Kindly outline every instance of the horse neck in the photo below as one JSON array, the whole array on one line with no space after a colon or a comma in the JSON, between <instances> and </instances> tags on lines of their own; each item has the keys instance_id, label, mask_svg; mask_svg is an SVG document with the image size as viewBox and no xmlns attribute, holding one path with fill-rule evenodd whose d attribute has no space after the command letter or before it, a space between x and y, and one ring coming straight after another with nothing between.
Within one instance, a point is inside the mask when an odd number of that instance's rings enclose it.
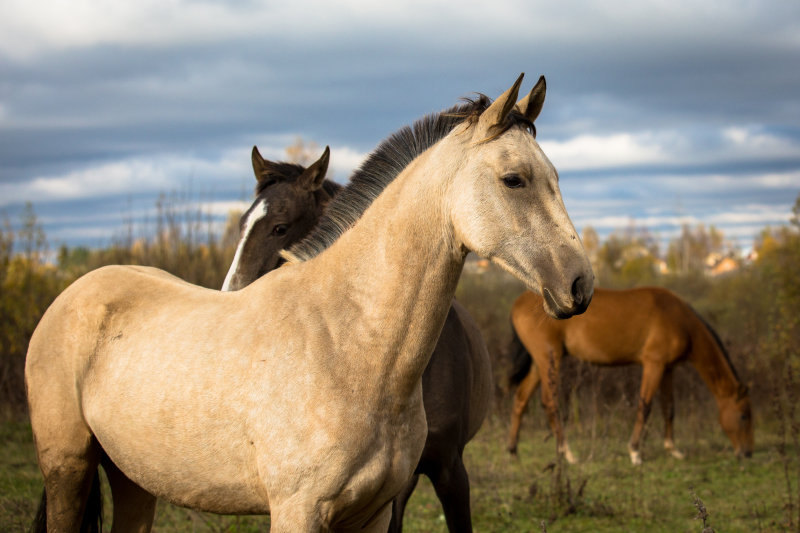
<instances>
[{"instance_id":1,"label":"horse neck","mask_svg":"<svg viewBox=\"0 0 800 533\"><path fill-rule=\"evenodd\" d=\"M337 353L350 354L347 365L366 367L365 372L390 397L404 397L416 390L444 323L466 255L454 242L445 206L449 180L448 171L431 173L432 153L438 150L431 149L412 162L375 200L356 223L326 250L306 263L311 279L330 290L325 297L336 303L327 319L344 333L337 341ZM438 165L439 169L454 168L454 165Z\"/></svg>"},{"instance_id":2,"label":"horse neck","mask_svg":"<svg viewBox=\"0 0 800 533\"><path fill-rule=\"evenodd\" d=\"M700 318L694 317L691 338L692 348L688 359L703 379L718 402L731 397L738 393L740 383L732 366L715 336L708 328Z\"/></svg>"}]
</instances>

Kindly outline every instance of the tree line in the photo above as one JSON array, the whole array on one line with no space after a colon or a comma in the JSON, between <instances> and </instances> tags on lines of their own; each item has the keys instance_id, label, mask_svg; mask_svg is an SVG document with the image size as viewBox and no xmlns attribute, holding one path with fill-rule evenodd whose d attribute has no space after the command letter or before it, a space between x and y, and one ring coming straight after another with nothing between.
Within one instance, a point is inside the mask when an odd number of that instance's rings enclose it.
<instances>
[{"instance_id":1,"label":"tree line","mask_svg":"<svg viewBox=\"0 0 800 533\"><path fill-rule=\"evenodd\" d=\"M671 289L694 305L717 329L738 368L752 380L766 384L800 374L800 194L789 225L764 229L754 244L755 260L739 257L718 229L685 226L662 254L655 238L644 228L630 227L614 232L602 242L593 228L585 228L582 238L593 265L598 286L622 288L644 285L660 285ZM23 370L29 338L45 310L60 292L84 273L108 264L133 264L159 267L190 282L210 288L220 288L230 263L238 236L239 213L230 213L223 232L214 231L211 214L176 195L162 195L157 202L155 224L148 234L134 238L132 228L103 248L70 247L63 245L53 254L32 205L26 205L15 231L7 217L0 226L0 416L23 416L26 411ZM482 273L466 269L457 294L481 326L496 363L496 374L503 369L502 355L509 335L508 314L511 304L524 287L494 268ZM731 257L736 267L719 276L709 276L709 257Z\"/></svg>"}]
</instances>

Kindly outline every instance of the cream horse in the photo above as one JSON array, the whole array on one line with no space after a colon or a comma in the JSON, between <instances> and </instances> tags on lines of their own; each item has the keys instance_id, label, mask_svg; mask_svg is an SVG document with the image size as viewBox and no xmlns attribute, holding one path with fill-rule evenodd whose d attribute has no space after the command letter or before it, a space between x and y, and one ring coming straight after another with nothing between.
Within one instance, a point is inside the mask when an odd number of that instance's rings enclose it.
<instances>
[{"instance_id":1,"label":"cream horse","mask_svg":"<svg viewBox=\"0 0 800 533\"><path fill-rule=\"evenodd\" d=\"M412 475L427 436L420 380L446 318L468 250L492 259L532 288L546 295L544 304L551 315L566 317L586 310L594 286L590 265L560 197L556 172L533 138L530 117L537 117L544 95L543 82L514 109L521 78L489 107L483 106L440 141L381 182L353 183L331 203L328 213L341 213L339 202L357 203L351 217L337 217L286 255L290 265L276 270L238 292L219 292L193 286L154 268L113 266L95 270L75 282L53 302L33 334L25 367L31 420L45 491L47 531L77 531L99 463L108 471L114 501L113 531L148 531L152 523L156 497L190 508L219 513L271 514L271 531L386 531L391 515L391 502Z\"/></svg>"},{"instance_id":2,"label":"cream horse","mask_svg":"<svg viewBox=\"0 0 800 533\"><path fill-rule=\"evenodd\" d=\"M402 532L404 511L421 475L429 477L440 501L449 532L472 532L469 478L463 460L463 448L477 433L489 411L494 387L489 354L478 326L463 306L454 299L439 338L422 376L423 403L428 429L426 441L414 475L394 500L389 533ZM251 159L257 183L255 200L240 218L240 238L222 290L239 290L280 265L280 251L305 237L318 221L324 209L340 186L324 178L330 152L327 148L317 162L307 168L294 164L265 160L254 146ZM435 115L431 115L400 131L414 139L415 153L421 153L444 136L463 119L463 113L458 106ZM382 168L391 142L378 147L356 172L354 179Z\"/></svg>"}]
</instances>

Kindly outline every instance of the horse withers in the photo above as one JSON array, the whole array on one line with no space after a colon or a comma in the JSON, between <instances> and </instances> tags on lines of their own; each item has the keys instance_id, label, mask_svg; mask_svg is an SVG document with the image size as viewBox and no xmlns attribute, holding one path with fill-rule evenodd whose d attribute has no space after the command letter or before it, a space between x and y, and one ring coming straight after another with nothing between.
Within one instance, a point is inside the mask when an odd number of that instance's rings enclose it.
<instances>
[{"instance_id":1,"label":"horse withers","mask_svg":"<svg viewBox=\"0 0 800 533\"><path fill-rule=\"evenodd\" d=\"M157 496L184 507L224 514L271 514L271 531L386 531L391 518L391 503L413 475L428 433L422 398L422 377L446 319L467 252L473 251L502 265L531 289L550 294L544 304L551 316L568 316L586 310L593 288L591 267L561 200L556 172L533 137L531 117L539 113L534 102L514 109L522 77L490 106L479 100L461 123L422 154L412 155L401 165L352 182L333 199L315 232L283 254L288 263L239 291L221 292L196 287L155 268L113 265L90 272L72 284L49 307L30 340L25 372L32 428L45 487L47 529L51 531L78 531L99 463L110 471L115 529L150 530ZM393 153L415 154L404 136L388 138Z\"/></svg>"},{"instance_id":2,"label":"horse withers","mask_svg":"<svg viewBox=\"0 0 800 533\"><path fill-rule=\"evenodd\" d=\"M688 304L668 290L654 287L644 287L628 290L595 289L592 304L584 314L562 321L552 319L541 311L542 300L539 295L526 291L513 304L511 316L514 331L512 383L517 384L507 448L516 454L521 418L533 392L541 381L541 398L549 424L556 438L558 451L570 462L576 462L567 442L558 412L559 367L562 356L567 354L584 361L601 365L638 364L642 366L642 377L636 421L628 446L632 464L641 464L640 444L643 428L649 414L653 397L659 389L665 423L664 448L678 458L684 457L673 442L673 424L674 412L672 370L674 365L686 360L696 369L716 399L720 425L731 441L736 455L750 457L754 447L753 426L748 389L741 382L717 334Z\"/></svg>"},{"instance_id":3,"label":"horse withers","mask_svg":"<svg viewBox=\"0 0 800 533\"><path fill-rule=\"evenodd\" d=\"M423 402L428 428L427 438L413 477L394 500L390 532L401 532L405 507L417 484L420 473L429 477L442 506L449 531L468 532L472 530L468 473L463 462L463 448L476 434L489 411L493 387L490 358L479 328L467 311L454 299L441 334L422 377ZM329 153L327 149L318 161L307 169L301 166L264 160L254 146L253 151L253 165L257 183L253 205L241 216L240 235L235 255L222 290L235 290L245 287L280 264L279 250L304 237L322 214L322 209L339 186L325 178L320 170L326 166ZM420 121L406 130L420 153L432 145L463 120L463 106L458 106L428 120ZM356 172L373 173L377 161L384 157L377 152ZM321 195L317 193L322 189L331 192Z\"/></svg>"}]
</instances>

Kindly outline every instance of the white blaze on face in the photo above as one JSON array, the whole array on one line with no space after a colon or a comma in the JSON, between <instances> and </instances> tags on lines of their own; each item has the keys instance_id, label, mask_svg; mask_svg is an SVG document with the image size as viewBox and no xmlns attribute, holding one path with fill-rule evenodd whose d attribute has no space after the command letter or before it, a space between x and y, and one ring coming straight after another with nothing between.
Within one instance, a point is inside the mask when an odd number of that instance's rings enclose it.
<instances>
[{"instance_id":1,"label":"white blaze on face","mask_svg":"<svg viewBox=\"0 0 800 533\"><path fill-rule=\"evenodd\" d=\"M245 245L247 242L253 229L258 222L268 214L268 204L264 199L260 199L249 209L244 225L244 229L237 246L233 260L225 279L221 291L229 291L234 278L238 271Z\"/></svg>"}]
</instances>

